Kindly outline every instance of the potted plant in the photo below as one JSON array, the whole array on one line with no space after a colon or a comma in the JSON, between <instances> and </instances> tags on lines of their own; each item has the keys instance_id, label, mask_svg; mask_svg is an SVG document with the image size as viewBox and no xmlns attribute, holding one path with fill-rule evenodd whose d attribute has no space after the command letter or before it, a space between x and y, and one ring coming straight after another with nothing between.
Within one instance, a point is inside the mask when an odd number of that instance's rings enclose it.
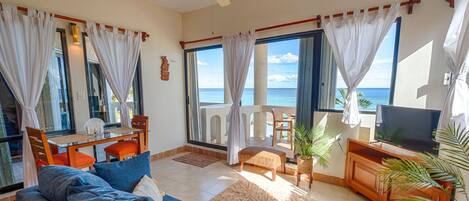
<instances>
[{"instance_id":1,"label":"potted plant","mask_svg":"<svg viewBox=\"0 0 469 201\"><path fill-rule=\"evenodd\" d=\"M331 148L336 139L326 134L321 127L315 127L308 129L300 125L295 128L295 145L297 164L297 174L308 174L312 173L313 169L313 161L316 160L319 165L323 167L327 167Z\"/></svg>"},{"instance_id":2,"label":"potted plant","mask_svg":"<svg viewBox=\"0 0 469 201\"><path fill-rule=\"evenodd\" d=\"M417 155L417 160L403 159L388 159L384 161L385 168L380 171L381 175L388 187L397 191L406 192L411 192L414 190L422 188L435 188L445 191L450 194L448 187L445 183L450 183L452 188L461 193L465 200L469 201L469 198L466 189L463 173L469 171L469 130L463 127L454 125L437 131L437 140L440 144L440 154L437 156L427 153L421 153ZM430 199L416 196L412 196L402 198L403 200L418 201L425 201Z\"/></svg>"}]
</instances>

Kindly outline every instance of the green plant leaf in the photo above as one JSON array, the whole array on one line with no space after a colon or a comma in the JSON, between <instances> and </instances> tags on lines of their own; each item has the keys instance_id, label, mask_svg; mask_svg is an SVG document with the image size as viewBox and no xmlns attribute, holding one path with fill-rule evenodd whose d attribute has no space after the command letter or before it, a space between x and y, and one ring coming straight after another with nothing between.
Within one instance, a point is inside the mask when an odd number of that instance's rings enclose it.
<instances>
[{"instance_id":1,"label":"green plant leaf","mask_svg":"<svg viewBox=\"0 0 469 201\"><path fill-rule=\"evenodd\" d=\"M465 128L459 127L461 126L456 127L453 125L437 131L437 141L442 145L440 149L440 155L444 158L450 163L466 171L469 171L469 131Z\"/></svg>"}]
</instances>

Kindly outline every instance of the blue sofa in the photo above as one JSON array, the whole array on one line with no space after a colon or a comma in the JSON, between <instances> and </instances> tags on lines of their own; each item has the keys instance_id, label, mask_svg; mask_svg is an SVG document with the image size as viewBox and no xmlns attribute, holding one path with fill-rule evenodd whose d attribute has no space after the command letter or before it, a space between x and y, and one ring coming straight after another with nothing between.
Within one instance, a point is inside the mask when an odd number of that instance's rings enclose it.
<instances>
[{"instance_id":1,"label":"blue sofa","mask_svg":"<svg viewBox=\"0 0 469 201\"><path fill-rule=\"evenodd\" d=\"M21 190L17 192L16 196L16 200L19 201L50 201L43 197L39 191L37 185L36 187L32 187L24 189ZM166 195L163 197L163 201L181 201L177 199L168 195Z\"/></svg>"},{"instance_id":2,"label":"blue sofa","mask_svg":"<svg viewBox=\"0 0 469 201\"><path fill-rule=\"evenodd\" d=\"M17 192L16 197L16 201L111 201L115 200L142 201L153 201L152 198L139 196L132 194L133 190L142 177L146 175L150 177L150 158L149 151L127 160L110 163L98 163L94 165L96 171L90 172L63 166L46 166L41 168L38 173L38 186L27 188ZM162 201L178 201L180 200L165 194Z\"/></svg>"}]
</instances>

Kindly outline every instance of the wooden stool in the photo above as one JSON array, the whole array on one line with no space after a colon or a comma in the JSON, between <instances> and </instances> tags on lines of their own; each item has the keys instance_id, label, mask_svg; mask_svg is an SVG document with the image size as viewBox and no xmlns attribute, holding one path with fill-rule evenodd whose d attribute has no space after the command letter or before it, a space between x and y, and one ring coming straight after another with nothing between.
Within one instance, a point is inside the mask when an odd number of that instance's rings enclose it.
<instances>
[{"instance_id":1,"label":"wooden stool","mask_svg":"<svg viewBox=\"0 0 469 201\"><path fill-rule=\"evenodd\" d=\"M240 164L240 170L243 171L244 162L246 163L269 169L272 171L272 180L275 181L276 175L276 171L280 168L284 173L285 171L286 153L281 151L276 150L268 147L256 147L248 147L242 150L238 153Z\"/></svg>"},{"instance_id":2,"label":"wooden stool","mask_svg":"<svg viewBox=\"0 0 469 201\"><path fill-rule=\"evenodd\" d=\"M312 184L313 180L313 168L314 167L306 165L309 163L303 163L299 160L297 160L297 167L295 171L296 179L296 185L299 186L299 182L301 181L301 174L307 174L309 177L309 188L311 189ZM310 160L312 160L311 158ZM310 162L309 164L311 164Z\"/></svg>"}]
</instances>

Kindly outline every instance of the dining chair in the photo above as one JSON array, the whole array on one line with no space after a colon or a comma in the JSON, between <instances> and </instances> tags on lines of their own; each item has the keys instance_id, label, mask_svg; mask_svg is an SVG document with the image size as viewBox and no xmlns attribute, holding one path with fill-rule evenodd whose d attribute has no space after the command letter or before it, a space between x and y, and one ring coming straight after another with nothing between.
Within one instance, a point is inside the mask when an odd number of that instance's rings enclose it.
<instances>
[{"instance_id":1,"label":"dining chair","mask_svg":"<svg viewBox=\"0 0 469 201\"><path fill-rule=\"evenodd\" d=\"M105 148L104 150L106 153L106 161L110 163L111 157L115 157L116 158L120 161L133 156L137 155L139 152L139 144L137 140L133 139L131 140L123 141L115 143ZM148 144L148 118L147 116L139 115L135 115L132 119L131 123L132 127L133 128L142 129L144 133L144 148L146 151Z\"/></svg>"},{"instance_id":2,"label":"dining chair","mask_svg":"<svg viewBox=\"0 0 469 201\"><path fill-rule=\"evenodd\" d=\"M54 154L48 142L48 140L44 130L37 129L28 127L26 127L28 137L35 162L38 169L43 166L52 165L70 166L69 163L68 156L67 152ZM75 164L74 168L82 169L85 168L91 168L95 162L95 158L83 153L77 152L76 151L76 155L74 163Z\"/></svg>"},{"instance_id":3,"label":"dining chair","mask_svg":"<svg viewBox=\"0 0 469 201\"><path fill-rule=\"evenodd\" d=\"M97 118L92 118L88 120L87 120L84 125L84 129L87 134L94 134L103 133L104 131L105 122L101 119Z\"/></svg>"},{"instance_id":4,"label":"dining chair","mask_svg":"<svg viewBox=\"0 0 469 201\"><path fill-rule=\"evenodd\" d=\"M293 149L294 146L293 143L294 124L295 120L294 115L295 117L295 109L287 108L272 108L273 122L273 127L272 146L278 145L277 144L278 140L277 133L280 133L280 141L282 138L283 132L287 132L287 143L289 143L291 147L289 148Z\"/></svg>"}]
</instances>

